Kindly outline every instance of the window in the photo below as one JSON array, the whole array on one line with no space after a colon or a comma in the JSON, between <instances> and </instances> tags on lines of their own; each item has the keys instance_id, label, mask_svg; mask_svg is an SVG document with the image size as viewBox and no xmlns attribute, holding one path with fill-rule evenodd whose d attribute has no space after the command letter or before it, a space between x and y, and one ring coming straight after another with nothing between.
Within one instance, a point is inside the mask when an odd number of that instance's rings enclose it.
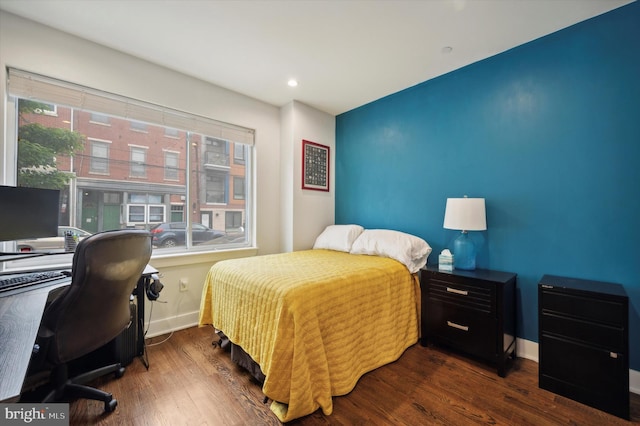
<instances>
[{"instance_id":1,"label":"window","mask_svg":"<svg viewBox=\"0 0 640 426\"><path fill-rule=\"evenodd\" d=\"M165 221L164 216L165 218L165 206L161 205L158 206L150 205L148 209L148 223L158 223L163 222Z\"/></svg>"},{"instance_id":2,"label":"window","mask_svg":"<svg viewBox=\"0 0 640 426\"><path fill-rule=\"evenodd\" d=\"M120 204L121 202L121 194L119 193L112 193L106 192L102 195L104 195L104 203L107 204Z\"/></svg>"},{"instance_id":3,"label":"window","mask_svg":"<svg viewBox=\"0 0 640 426\"><path fill-rule=\"evenodd\" d=\"M109 143L100 141L93 140L91 143L90 170L91 173L95 173L108 174L109 170Z\"/></svg>"},{"instance_id":4,"label":"window","mask_svg":"<svg viewBox=\"0 0 640 426\"><path fill-rule=\"evenodd\" d=\"M127 216L127 226L135 226L149 224L155 224L165 222L165 207L162 203L162 195L156 194L136 193L132 193L128 195Z\"/></svg>"},{"instance_id":5,"label":"window","mask_svg":"<svg viewBox=\"0 0 640 426\"><path fill-rule=\"evenodd\" d=\"M223 173L212 171L208 171L206 177L206 203L225 203L226 195L226 175Z\"/></svg>"},{"instance_id":6,"label":"window","mask_svg":"<svg viewBox=\"0 0 640 426\"><path fill-rule=\"evenodd\" d=\"M164 156L165 157L164 164L164 179L169 180L178 180L179 175L178 174L178 166L179 166L178 162L179 154L175 152L165 151Z\"/></svg>"},{"instance_id":7,"label":"window","mask_svg":"<svg viewBox=\"0 0 640 426\"><path fill-rule=\"evenodd\" d=\"M37 108L33 111L40 114L43 114L53 116L57 115L57 108L55 104L45 103L40 103L38 108Z\"/></svg>"},{"instance_id":8,"label":"window","mask_svg":"<svg viewBox=\"0 0 640 426\"><path fill-rule=\"evenodd\" d=\"M44 187L60 189L64 202L59 218L59 226L73 226L93 233L113 229L134 228L152 230L167 223L180 222L193 231L176 247L155 246L154 254L161 250L191 250L194 246L195 226L208 216L215 230L236 229L239 221L253 223L249 218L251 211L251 163L254 140L253 130L113 94L9 68L7 111L13 111L17 120L7 120L9 127L17 123L18 128L9 128L7 134L12 135L18 158L12 163L5 164L6 176L16 176L0 183L20 186L33 181ZM47 158L18 148L18 129L31 123L45 126L51 137L35 141L43 146L36 153L47 153ZM232 238L207 239L196 246L199 251L215 245L217 249L248 245L251 232L243 228ZM45 116L34 107L28 108L29 103L58 112L56 116ZM229 162L232 149L235 157L244 157L244 164L234 163L232 172ZM74 117L73 130L69 130L68 119ZM32 179L34 173L41 173L42 180ZM215 203L215 212L209 205Z\"/></svg>"},{"instance_id":9,"label":"window","mask_svg":"<svg viewBox=\"0 0 640 426\"><path fill-rule=\"evenodd\" d=\"M131 120L130 125L131 130L142 132L147 132L147 124L142 122L136 121L132 121Z\"/></svg>"},{"instance_id":10,"label":"window","mask_svg":"<svg viewBox=\"0 0 640 426\"><path fill-rule=\"evenodd\" d=\"M243 177L234 176L233 183L233 189L234 199L239 200L244 200L245 198L245 178Z\"/></svg>"},{"instance_id":11,"label":"window","mask_svg":"<svg viewBox=\"0 0 640 426\"><path fill-rule=\"evenodd\" d=\"M131 205L131 204L126 207L128 207L127 222L130 224L144 223L146 216L146 205Z\"/></svg>"},{"instance_id":12,"label":"window","mask_svg":"<svg viewBox=\"0 0 640 426\"><path fill-rule=\"evenodd\" d=\"M90 122L95 123L108 125L110 122L109 117L106 115L93 112L91 114Z\"/></svg>"},{"instance_id":13,"label":"window","mask_svg":"<svg viewBox=\"0 0 640 426\"><path fill-rule=\"evenodd\" d=\"M130 167L130 175L133 177L146 177L146 164L145 166L146 159L146 155L147 149L144 147L136 147L132 146L130 149L130 156L131 160Z\"/></svg>"},{"instance_id":14,"label":"window","mask_svg":"<svg viewBox=\"0 0 640 426\"><path fill-rule=\"evenodd\" d=\"M183 222L184 220L184 206L182 205L171 205L171 215L169 219L172 222Z\"/></svg>"},{"instance_id":15,"label":"window","mask_svg":"<svg viewBox=\"0 0 640 426\"><path fill-rule=\"evenodd\" d=\"M242 211L226 211L225 216L226 230L229 231L234 230L238 230L243 231L244 224L242 218Z\"/></svg>"},{"instance_id":16,"label":"window","mask_svg":"<svg viewBox=\"0 0 640 426\"><path fill-rule=\"evenodd\" d=\"M245 152L244 154L245 148L243 144L234 143L234 163L237 164L245 164Z\"/></svg>"},{"instance_id":17,"label":"window","mask_svg":"<svg viewBox=\"0 0 640 426\"><path fill-rule=\"evenodd\" d=\"M227 142L223 140L217 138L213 138L207 137L205 141L205 164L213 167L217 166L221 166L228 167L229 163L229 160L227 152Z\"/></svg>"},{"instance_id":18,"label":"window","mask_svg":"<svg viewBox=\"0 0 640 426\"><path fill-rule=\"evenodd\" d=\"M173 128L165 127L165 135L166 137L177 138L179 137L179 132L178 130Z\"/></svg>"}]
</instances>

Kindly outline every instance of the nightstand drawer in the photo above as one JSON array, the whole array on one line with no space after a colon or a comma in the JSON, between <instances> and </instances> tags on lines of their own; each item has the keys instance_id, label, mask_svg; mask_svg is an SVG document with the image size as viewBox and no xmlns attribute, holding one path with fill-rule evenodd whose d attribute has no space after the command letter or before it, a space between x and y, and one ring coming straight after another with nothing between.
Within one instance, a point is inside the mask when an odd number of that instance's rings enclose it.
<instances>
[{"instance_id":1,"label":"nightstand drawer","mask_svg":"<svg viewBox=\"0 0 640 426\"><path fill-rule=\"evenodd\" d=\"M493 313L493 296L491 288L486 287L469 285L462 283L441 280L436 278L431 278L429 286L427 290L429 299L442 301L442 302L454 304L458 306L489 313Z\"/></svg>"},{"instance_id":2,"label":"nightstand drawer","mask_svg":"<svg viewBox=\"0 0 640 426\"><path fill-rule=\"evenodd\" d=\"M445 304L435 301L429 301L426 306L426 322L428 333L427 338L436 337L448 345L471 352L480 357L487 359L492 359L495 352L495 321L489 316L463 309L449 309Z\"/></svg>"},{"instance_id":3,"label":"nightstand drawer","mask_svg":"<svg viewBox=\"0 0 640 426\"><path fill-rule=\"evenodd\" d=\"M551 314L542 312L540 325L545 333L557 335L571 340L597 346L610 351L617 352L625 351L626 346L625 333L622 328L608 326L602 324L586 322L582 320L569 318L561 315Z\"/></svg>"}]
</instances>

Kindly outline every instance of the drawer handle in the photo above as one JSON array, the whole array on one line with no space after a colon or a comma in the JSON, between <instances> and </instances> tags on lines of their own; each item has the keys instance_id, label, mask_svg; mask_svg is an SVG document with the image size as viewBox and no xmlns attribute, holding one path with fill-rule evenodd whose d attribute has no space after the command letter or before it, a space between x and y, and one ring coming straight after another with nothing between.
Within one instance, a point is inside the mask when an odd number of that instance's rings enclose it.
<instances>
[{"instance_id":1,"label":"drawer handle","mask_svg":"<svg viewBox=\"0 0 640 426\"><path fill-rule=\"evenodd\" d=\"M447 321L447 325L454 328L465 331L468 331L470 327L462 325L449 321Z\"/></svg>"},{"instance_id":2,"label":"drawer handle","mask_svg":"<svg viewBox=\"0 0 640 426\"><path fill-rule=\"evenodd\" d=\"M454 288L447 287L446 290L448 292L457 294L462 295L468 295L468 291L463 290L459 290Z\"/></svg>"}]
</instances>

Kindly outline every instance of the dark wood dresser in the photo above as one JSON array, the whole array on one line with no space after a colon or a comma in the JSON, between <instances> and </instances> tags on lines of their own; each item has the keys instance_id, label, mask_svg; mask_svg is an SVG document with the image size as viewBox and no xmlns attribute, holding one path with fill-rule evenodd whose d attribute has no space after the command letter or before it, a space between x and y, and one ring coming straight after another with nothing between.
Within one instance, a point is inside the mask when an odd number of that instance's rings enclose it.
<instances>
[{"instance_id":1,"label":"dark wood dresser","mask_svg":"<svg viewBox=\"0 0 640 426\"><path fill-rule=\"evenodd\" d=\"M507 361L515 356L516 344L515 290L516 284L516 274L511 273L479 269L471 271L454 270L450 272L439 271L437 266L427 265L421 272L421 282L422 306L421 325L422 331L421 344L426 347L428 343L442 344L478 358L495 366L499 376L504 377L506 373Z\"/></svg>"},{"instance_id":2,"label":"dark wood dresser","mask_svg":"<svg viewBox=\"0 0 640 426\"><path fill-rule=\"evenodd\" d=\"M540 280L538 288L539 338L539 387L629 420L629 352L628 329L628 298L622 286L617 284L546 275Z\"/></svg>"}]
</instances>

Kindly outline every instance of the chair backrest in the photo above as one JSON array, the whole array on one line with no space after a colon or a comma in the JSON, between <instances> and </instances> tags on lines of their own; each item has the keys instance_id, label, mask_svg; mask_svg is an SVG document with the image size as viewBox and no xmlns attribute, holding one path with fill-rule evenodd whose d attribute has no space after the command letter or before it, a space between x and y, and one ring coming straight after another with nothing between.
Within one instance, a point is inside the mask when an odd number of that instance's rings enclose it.
<instances>
[{"instance_id":1,"label":"chair backrest","mask_svg":"<svg viewBox=\"0 0 640 426\"><path fill-rule=\"evenodd\" d=\"M130 296L150 259L152 250L150 232L138 230L117 230L103 232L92 235L80 241L73 256L72 281L69 287L48 306L44 313L41 328L45 327L52 338L47 352L50 361L56 363L64 363L84 355L104 345L119 335L127 326L131 320L130 309Z\"/></svg>"}]
</instances>

